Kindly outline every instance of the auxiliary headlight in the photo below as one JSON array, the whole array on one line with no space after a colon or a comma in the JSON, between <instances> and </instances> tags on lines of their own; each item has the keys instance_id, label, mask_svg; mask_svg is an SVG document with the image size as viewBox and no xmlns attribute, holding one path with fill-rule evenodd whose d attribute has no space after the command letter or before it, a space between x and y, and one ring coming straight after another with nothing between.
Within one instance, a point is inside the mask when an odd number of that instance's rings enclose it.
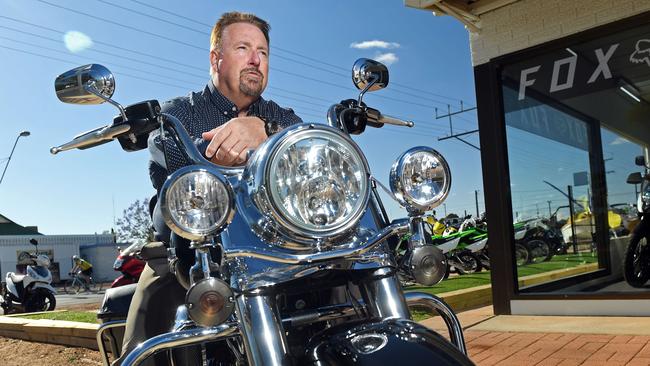
<instances>
[{"instance_id":1,"label":"auxiliary headlight","mask_svg":"<svg viewBox=\"0 0 650 366\"><path fill-rule=\"evenodd\" d=\"M357 223L366 208L369 195L367 162L355 143L330 127L315 125L303 125L285 132L271 148L268 160L264 164L264 184L266 192L264 206L269 207L274 217L282 226L299 235L315 238L326 237L340 233Z\"/></svg>"},{"instance_id":2,"label":"auxiliary headlight","mask_svg":"<svg viewBox=\"0 0 650 366\"><path fill-rule=\"evenodd\" d=\"M203 166L189 166L180 169L170 176L161 189L160 200L163 217L167 225L180 236L192 240L200 240L209 235L213 235L221 230L231 221L234 214L234 195L230 186L222 174L215 169Z\"/></svg>"},{"instance_id":3,"label":"auxiliary headlight","mask_svg":"<svg viewBox=\"0 0 650 366\"><path fill-rule=\"evenodd\" d=\"M390 173L390 184L391 190L398 200L411 212L422 213L430 210L441 204L448 194L451 186L451 175L449 167L443 156L433 149L421 146L413 148L402 154L392 167Z\"/></svg>"}]
</instances>

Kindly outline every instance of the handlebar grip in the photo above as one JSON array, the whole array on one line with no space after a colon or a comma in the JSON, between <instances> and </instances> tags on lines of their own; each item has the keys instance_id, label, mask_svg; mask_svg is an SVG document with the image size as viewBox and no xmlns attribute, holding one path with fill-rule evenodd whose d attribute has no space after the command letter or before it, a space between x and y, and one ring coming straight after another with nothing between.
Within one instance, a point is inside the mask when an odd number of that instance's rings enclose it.
<instances>
[{"instance_id":1,"label":"handlebar grip","mask_svg":"<svg viewBox=\"0 0 650 366\"><path fill-rule=\"evenodd\" d=\"M112 140L119 135L120 135L129 131L131 127L127 124L123 124L121 125L101 127L75 137L72 141L50 149L51 154L55 155L60 152L77 148L78 149L82 149L92 147Z\"/></svg>"}]
</instances>

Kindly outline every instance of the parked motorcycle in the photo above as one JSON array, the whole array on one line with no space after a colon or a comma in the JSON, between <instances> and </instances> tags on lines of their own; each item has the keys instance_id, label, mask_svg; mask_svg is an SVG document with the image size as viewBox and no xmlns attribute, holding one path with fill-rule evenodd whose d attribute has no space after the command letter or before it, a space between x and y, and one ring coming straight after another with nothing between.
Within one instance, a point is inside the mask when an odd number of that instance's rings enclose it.
<instances>
[{"instance_id":1,"label":"parked motorcycle","mask_svg":"<svg viewBox=\"0 0 650 366\"><path fill-rule=\"evenodd\" d=\"M358 98L335 104L328 110L327 124L301 124L284 129L259 146L244 167L217 167L202 156L176 117L160 112L159 102L151 100L122 108L112 124L81 135L66 144L51 149L52 154L75 148L84 149L117 139L127 152L146 148L148 133L158 128L174 141L191 164L170 175L158 195L165 220L174 233L190 240L196 261L189 271L175 270L175 276L187 287L186 303L177 310L174 328L166 333L147 340L125 357L122 365L136 365L155 353L174 360L173 365L185 364L176 356L190 345L198 357L187 364L316 365L370 364L374 365L415 364L469 365L462 330L452 310L440 299L427 293L403 293L396 275L396 264L387 242L410 232L406 256L412 273L419 282L438 283L445 273L443 252L425 242L422 215L443 202L449 191L451 178L447 162L434 149L419 146L400 155L390 172L390 194L408 210L409 218L389 222L376 188L380 183L371 176L364 154L349 136L362 133L366 127L382 127L385 123L410 127L413 123L388 116L362 102L363 94L388 86L388 68L374 60L360 59L353 66L353 80L361 92ZM55 82L58 98L67 103L96 104L106 101L119 105L110 99L115 85L113 75L101 65L86 65L60 75ZM439 312L448 326L451 343L432 330L410 320L409 305ZM119 319L118 313L129 300L131 285L107 291L102 311L113 316L102 319ZM98 331L99 347L108 362L106 341L116 355L121 339L112 332L125 324L120 320L104 323ZM171 263L178 263L173 247L169 251ZM217 249L219 260L214 260L210 249Z\"/></svg>"},{"instance_id":2,"label":"parked motorcycle","mask_svg":"<svg viewBox=\"0 0 650 366\"><path fill-rule=\"evenodd\" d=\"M50 264L49 256L42 254L38 254L38 244L35 239L31 239L30 243L35 246L35 254L24 252L30 262L26 268L26 274L17 274L13 272L7 272L5 281L0 285L0 304L5 314L28 312L51 311L55 309L56 305L56 300L55 295L57 291L51 286L52 280L52 275L48 268Z\"/></svg>"},{"instance_id":3,"label":"parked motorcycle","mask_svg":"<svg viewBox=\"0 0 650 366\"><path fill-rule=\"evenodd\" d=\"M650 164L643 156L636 157L636 164L645 167L645 171L643 175L639 172L630 174L627 181L633 184L641 184L641 189L638 195L637 204L637 208L640 219L639 223L634 228L630 240L626 249L623 264L624 272L624 278L629 285L638 288L643 287L650 277L650 236Z\"/></svg>"},{"instance_id":4,"label":"parked motorcycle","mask_svg":"<svg viewBox=\"0 0 650 366\"><path fill-rule=\"evenodd\" d=\"M113 266L113 270L123 273L113 281L110 287L113 288L135 283L137 283L146 263L139 257L139 253L145 243L134 243L123 250L119 250L118 255Z\"/></svg>"}]
</instances>

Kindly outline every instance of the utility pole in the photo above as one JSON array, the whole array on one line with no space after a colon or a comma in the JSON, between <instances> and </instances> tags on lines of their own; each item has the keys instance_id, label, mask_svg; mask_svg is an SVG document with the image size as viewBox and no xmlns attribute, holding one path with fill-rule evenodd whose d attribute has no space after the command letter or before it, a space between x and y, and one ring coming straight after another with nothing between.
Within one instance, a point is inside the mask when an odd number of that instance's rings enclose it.
<instances>
[{"instance_id":1,"label":"utility pole","mask_svg":"<svg viewBox=\"0 0 650 366\"><path fill-rule=\"evenodd\" d=\"M535 203L536 207L536 214L538 218L540 214L539 212L539 208L538 203Z\"/></svg>"},{"instance_id":2,"label":"utility pole","mask_svg":"<svg viewBox=\"0 0 650 366\"><path fill-rule=\"evenodd\" d=\"M446 203L443 203L444 211L445 218L447 215Z\"/></svg>"},{"instance_id":3,"label":"utility pole","mask_svg":"<svg viewBox=\"0 0 650 366\"><path fill-rule=\"evenodd\" d=\"M435 118L438 119L444 118L448 118L449 122L450 131L450 135L442 138L438 138L438 141L442 141L447 139L454 138L480 151L480 147L476 146L460 137L463 136L475 133L479 131L478 129L455 134L453 130L452 116L470 111L478 109L475 107L469 108L465 108L461 99L460 104L461 110L456 112L451 112L451 107L449 104L447 105L448 113L445 115L438 115L438 110L439 109L435 108Z\"/></svg>"},{"instance_id":4,"label":"utility pole","mask_svg":"<svg viewBox=\"0 0 650 366\"><path fill-rule=\"evenodd\" d=\"M476 212L476 216L478 219L479 215L479 211L478 196L478 190L475 190L475 196Z\"/></svg>"},{"instance_id":5,"label":"utility pole","mask_svg":"<svg viewBox=\"0 0 650 366\"><path fill-rule=\"evenodd\" d=\"M551 205L551 200L549 200L547 201L548 205L549 213L549 218L550 218L552 214Z\"/></svg>"}]
</instances>

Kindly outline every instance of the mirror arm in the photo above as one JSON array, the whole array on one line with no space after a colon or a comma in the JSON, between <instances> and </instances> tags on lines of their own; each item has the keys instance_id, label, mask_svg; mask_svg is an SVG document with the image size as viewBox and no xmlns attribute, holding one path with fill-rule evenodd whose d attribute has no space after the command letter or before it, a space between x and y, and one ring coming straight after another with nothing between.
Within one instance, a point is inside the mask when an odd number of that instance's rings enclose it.
<instances>
[{"instance_id":1,"label":"mirror arm","mask_svg":"<svg viewBox=\"0 0 650 366\"><path fill-rule=\"evenodd\" d=\"M368 83L365 88L361 91L358 98L358 103L360 107L362 104L362 99L365 93L378 81L378 77L376 76L374 76Z\"/></svg>"},{"instance_id":2,"label":"mirror arm","mask_svg":"<svg viewBox=\"0 0 650 366\"><path fill-rule=\"evenodd\" d=\"M120 104L105 96L95 87L95 82L90 82L83 85L84 90L102 99L116 107L119 110L122 117L123 121L127 121L127 117L124 109Z\"/></svg>"}]
</instances>

